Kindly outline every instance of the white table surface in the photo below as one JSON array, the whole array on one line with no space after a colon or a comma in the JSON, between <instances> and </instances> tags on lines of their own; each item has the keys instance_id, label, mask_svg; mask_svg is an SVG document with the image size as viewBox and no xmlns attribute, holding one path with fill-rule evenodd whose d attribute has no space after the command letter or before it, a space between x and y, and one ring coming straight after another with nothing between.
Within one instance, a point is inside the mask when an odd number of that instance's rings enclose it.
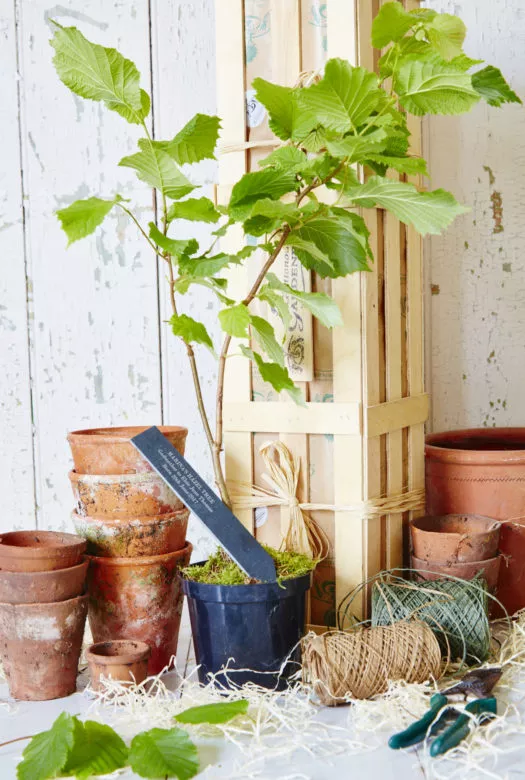
<instances>
[{"instance_id":1,"label":"white table surface","mask_svg":"<svg viewBox=\"0 0 525 780\"><path fill-rule=\"evenodd\" d=\"M327 708L318 709L317 719L320 724L340 727L343 742L353 737L365 747L361 754L349 753L341 746L338 751L329 744L326 756L310 755L309 749L318 754L323 751L322 740L315 744L309 739L305 740L305 749L301 749L281 760L270 759L254 764L253 774L237 767L245 766L246 758L237 749L222 738L201 740L196 738L201 764L205 769L197 776L206 780L245 779L268 780L391 780L408 780L412 778L453 778L478 780L483 777L508 779L525 776L525 726L521 727L521 710L525 718L525 684L513 696L518 709L513 720L513 733L508 739L494 741L500 756L489 754L470 770L461 764L442 760L436 763L424 755L423 750L393 751L385 745L392 729L384 729L374 733L353 735L349 728L349 707ZM35 733L48 729L59 714L64 710L83 717L93 705L93 698L87 693L79 692L67 698L44 702L14 702L9 696L7 685L0 682L0 742ZM27 742L17 742L0 749L0 780L15 780L16 766ZM191 643L187 622L185 620L179 641L178 666L182 671L192 664ZM133 772L127 770L118 776L124 778L138 777ZM105 711L99 709L95 717L102 719ZM79 682L79 688L83 686L84 675ZM152 722L144 728L160 725ZM251 750L247 742L248 758Z\"/></svg>"}]
</instances>

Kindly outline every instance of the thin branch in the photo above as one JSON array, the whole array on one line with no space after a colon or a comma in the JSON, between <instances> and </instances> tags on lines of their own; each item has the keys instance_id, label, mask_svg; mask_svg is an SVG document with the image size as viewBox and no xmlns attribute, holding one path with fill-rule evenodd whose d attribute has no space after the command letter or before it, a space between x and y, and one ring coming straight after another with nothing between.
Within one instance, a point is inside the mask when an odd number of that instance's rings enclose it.
<instances>
[{"instance_id":1,"label":"thin branch","mask_svg":"<svg viewBox=\"0 0 525 780\"><path fill-rule=\"evenodd\" d=\"M2 743L0 743L0 748L2 748L8 745L21 741L33 739L34 734L30 736L26 736L20 737L6 741Z\"/></svg>"},{"instance_id":2,"label":"thin branch","mask_svg":"<svg viewBox=\"0 0 525 780\"><path fill-rule=\"evenodd\" d=\"M118 202L117 204L132 220L135 223L139 230L155 253L156 254L159 252L158 247L153 243L148 235L145 231L142 226L131 210L124 206L122 203Z\"/></svg>"}]
</instances>

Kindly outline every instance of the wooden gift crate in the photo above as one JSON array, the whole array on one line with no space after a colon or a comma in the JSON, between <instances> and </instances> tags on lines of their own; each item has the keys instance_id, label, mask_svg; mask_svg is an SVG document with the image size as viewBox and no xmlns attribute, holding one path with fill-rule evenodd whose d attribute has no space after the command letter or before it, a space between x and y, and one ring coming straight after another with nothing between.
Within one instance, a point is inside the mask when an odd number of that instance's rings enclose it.
<instances>
[{"instance_id":1,"label":"wooden gift crate","mask_svg":"<svg viewBox=\"0 0 525 780\"><path fill-rule=\"evenodd\" d=\"M296 406L287 396L277 397L253 372L248 360L232 355L227 362L224 415L226 469L228 482L260 483L261 469L258 446L269 439L279 438L302 460L298 499L340 507L424 488L424 424L429 410L423 384L422 249L419 235L379 208L364 211L375 260L372 273L361 273L334 280L307 279L311 289L331 291L343 314L344 326L329 332L313 322L310 349L313 343L313 376L301 384L307 407ZM222 153L219 160L218 200L227 200L233 183L246 171L258 169L257 160L271 152L270 135L264 123L255 129L246 127L245 93L255 75L288 85L295 84L300 73L322 67L323 57L340 57L372 69L378 56L370 44L371 23L379 4L374 0L330 0L326 3L298 0L216 0L217 35L218 113L222 120ZM409 512L381 517L346 511L315 511L312 515L330 539L330 556L317 568L309 606L312 625L334 625L336 605L352 588L384 568L401 566L406 558L406 528ZM237 510L238 517L263 541L279 545L281 515L288 513L287 507L269 510L266 523L259 525L252 510ZM236 268L230 279L230 290L242 299L249 283L248 271ZM412 120L412 152L420 153L420 121ZM352 607L355 614L367 614L366 589ZM228 238L228 248L237 249L244 239L241 230ZM259 67L255 54L258 50L266 55ZM417 7L416 0L406 0L406 7Z\"/></svg>"}]
</instances>

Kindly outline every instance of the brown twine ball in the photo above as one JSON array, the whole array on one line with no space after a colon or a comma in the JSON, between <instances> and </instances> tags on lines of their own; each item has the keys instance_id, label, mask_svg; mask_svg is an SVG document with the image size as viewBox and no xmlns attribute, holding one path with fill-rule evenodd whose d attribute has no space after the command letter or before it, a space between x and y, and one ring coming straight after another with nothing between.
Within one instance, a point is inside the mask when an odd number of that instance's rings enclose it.
<instances>
[{"instance_id":1,"label":"brown twine ball","mask_svg":"<svg viewBox=\"0 0 525 780\"><path fill-rule=\"evenodd\" d=\"M324 705L331 706L344 703L346 695L358 699L366 699L387 690L389 680L404 680L408 682L423 682L431 677L438 678L440 670L441 653L438 641L429 626L421 621L401 621L392 625L367 628L362 627L349 631L333 631L318 635L310 634L303 639L303 680L311 683L316 694Z\"/></svg>"}]
</instances>

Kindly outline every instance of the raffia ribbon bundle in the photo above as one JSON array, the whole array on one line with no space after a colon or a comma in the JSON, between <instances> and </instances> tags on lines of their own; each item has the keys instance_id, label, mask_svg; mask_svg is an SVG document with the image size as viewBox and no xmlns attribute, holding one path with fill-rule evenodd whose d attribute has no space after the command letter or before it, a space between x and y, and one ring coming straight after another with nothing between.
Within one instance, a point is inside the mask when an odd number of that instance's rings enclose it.
<instances>
[{"instance_id":1,"label":"raffia ribbon bundle","mask_svg":"<svg viewBox=\"0 0 525 780\"><path fill-rule=\"evenodd\" d=\"M402 680L421 683L432 677L438 679L441 666L441 654L439 644L431 628L420 620L398 622L393 625L367 628L361 627L347 631L332 631L319 635L309 634L302 640L303 666L303 680L311 684L322 705L333 706L344 703L348 698L367 699L387 690L389 681Z\"/></svg>"},{"instance_id":2,"label":"raffia ribbon bundle","mask_svg":"<svg viewBox=\"0 0 525 780\"><path fill-rule=\"evenodd\" d=\"M259 450L264 464L265 472L260 477L269 487L263 487L244 482L233 483L231 492L234 509L252 509L260 507L280 506L289 508L288 518L284 518L281 529L282 547L287 550L303 553L313 558L324 557L328 550L328 541L326 535L316 522L308 515L308 511L318 511L347 512L359 517L369 518L380 517L388 514L419 510L424 507L424 490L414 490L384 498L377 498L351 505L337 505L317 503L300 502L296 496L300 473L300 460L281 441L271 441L262 445Z\"/></svg>"}]
</instances>

